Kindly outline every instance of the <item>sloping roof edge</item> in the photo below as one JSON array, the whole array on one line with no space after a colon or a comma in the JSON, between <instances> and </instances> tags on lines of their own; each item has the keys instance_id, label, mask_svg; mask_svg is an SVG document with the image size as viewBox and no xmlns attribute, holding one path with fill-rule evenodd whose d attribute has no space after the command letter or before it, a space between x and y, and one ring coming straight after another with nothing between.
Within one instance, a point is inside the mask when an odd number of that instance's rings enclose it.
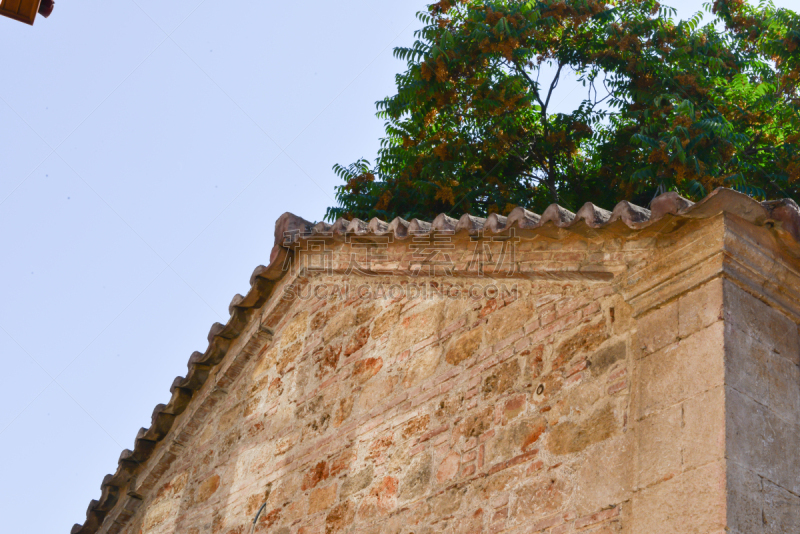
<instances>
[{"instance_id":1,"label":"sloping roof edge","mask_svg":"<svg viewBox=\"0 0 800 534\"><path fill-rule=\"evenodd\" d=\"M483 219L466 213L457 220L442 213L432 221L394 219L390 223L376 218L369 221L339 219L332 224L313 223L287 212L280 216L275 225L274 240L269 266L257 266L250 279L250 289L246 295L235 295L229 306L230 318L226 324L214 323L208 335L208 348L203 352L194 352L189 359L187 377L176 377L170 386L170 402L155 406L150 427L141 429L136 436L134 450L122 450L116 472L105 476L101 485L101 497L90 502L85 523L73 525L71 534L93 534L101 528L106 517L125 500L123 491L132 479L147 463L159 443L169 434L175 419L189 407L195 393L202 388L214 368L222 362L234 341L245 331L254 311L262 307L270 297L276 284L285 274L283 264L294 241L318 236L344 239L348 235L381 235L392 234L398 239L429 232L475 233L481 231L495 234L507 232L512 228L531 230L549 225L564 229L590 228L600 230L621 222L633 231L644 229L667 216L688 219L709 218L724 212L733 214L759 226L770 225L795 247L800 240L800 207L791 199L761 202L729 189L719 188L695 204L673 192L658 196L652 201L650 210L622 201L611 212L588 203L574 213L556 204L551 205L540 215L517 207L507 217L494 213Z\"/></svg>"}]
</instances>

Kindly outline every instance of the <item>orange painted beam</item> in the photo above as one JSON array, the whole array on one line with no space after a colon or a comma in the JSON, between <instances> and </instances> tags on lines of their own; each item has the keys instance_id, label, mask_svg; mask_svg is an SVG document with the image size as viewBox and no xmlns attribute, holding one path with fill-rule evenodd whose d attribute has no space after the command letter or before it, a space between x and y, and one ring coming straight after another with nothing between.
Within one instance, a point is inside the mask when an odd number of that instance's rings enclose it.
<instances>
[{"instance_id":1,"label":"orange painted beam","mask_svg":"<svg viewBox=\"0 0 800 534\"><path fill-rule=\"evenodd\" d=\"M41 0L0 0L0 15L8 17L28 24L33 25L35 19L40 5Z\"/></svg>"}]
</instances>

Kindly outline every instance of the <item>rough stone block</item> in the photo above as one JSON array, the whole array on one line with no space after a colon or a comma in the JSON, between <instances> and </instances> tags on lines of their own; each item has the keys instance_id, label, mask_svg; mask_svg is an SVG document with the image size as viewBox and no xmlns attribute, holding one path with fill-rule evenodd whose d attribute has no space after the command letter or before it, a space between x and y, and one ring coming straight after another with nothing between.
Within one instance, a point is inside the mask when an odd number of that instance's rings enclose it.
<instances>
[{"instance_id":1,"label":"rough stone block","mask_svg":"<svg viewBox=\"0 0 800 534\"><path fill-rule=\"evenodd\" d=\"M734 462L728 462L727 483L728 499L728 527L737 532L752 534L764 534L764 527L762 513L763 498L762 491L762 479L754 472L741 466Z\"/></svg>"},{"instance_id":2,"label":"rough stone block","mask_svg":"<svg viewBox=\"0 0 800 534\"><path fill-rule=\"evenodd\" d=\"M722 279L717 278L681 297L678 302L679 337L684 338L698 331L723 318L723 284Z\"/></svg>"},{"instance_id":3,"label":"rough stone block","mask_svg":"<svg viewBox=\"0 0 800 534\"><path fill-rule=\"evenodd\" d=\"M766 480L763 483L763 534L779 534L800 532L800 497Z\"/></svg>"},{"instance_id":4,"label":"rough stone block","mask_svg":"<svg viewBox=\"0 0 800 534\"><path fill-rule=\"evenodd\" d=\"M725 388L720 386L684 401L682 408L683 416L681 438L683 470L699 467L713 461L722 460L725 456Z\"/></svg>"},{"instance_id":5,"label":"rough stone block","mask_svg":"<svg viewBox=\"0 0 800 534\"><path fill-rule=\"evenodd\" d=\"M777 416L791 425L800 426L800 367L781 356L771 352L767 357L767 367L769 371L769 407Z\"/></svg>"},{"instance_id":6,"label":"rough stone block","mask_svg":"<svg viewBox=\"0 0 800 534\"><path fill-rule=\"evenodd\" d=\"M632 493L631 481L634 470L634 466L630 459L635 449L633 432L627 432L609 439L595 447L593 454L597 461L585 461L580 463L576 476L575 483L582 490L575 496L575 506L579 514L586 514L606 507L611 503L624 502Z\"/></svg>"},{"instance_id":7,"label":"rough stone block","mask_svg":"<svg viewBox=\"0 0 800 534\"><path fill-rule=\"evenodd\" d=\"M636 456L634 488L644 488L661 481L673 477L681 472L682 468L681 444L682 406L677 405L640 420L635 427L635 452Z\"/></svg>"},{"instance_id":8,"label":"rough stone block","mask_svg":"<svg viewBox=\"0 0 800 534\"><path fill-rule=\"evenodd\" d=\"M726 432L727 452L729 460L762 476L768 476L771 460L768 454L768 446L766 442L767 430L766 418L767 408L747 396L732 388L726 388Z\"/></svg>"},{"instance_id":9,"label":"rough stone block","mask_svg":"<svg viewBox=\"0 0 800 534\"><path fill-rule=\"evenodd\" d=\"M591 370L592 376L600 376L613 366L618 362L626 359L626 345L623 340L597 351L590 359L589 363Z\"/></svg>"},{"instance_id":10,"label":"rough stone block","mask_svg":"<svg viewBox=\"0 0 800 534\"><path fill-rule=\"evenodd\" d=\"M769 403L770 370L769 369L770 351L767 346L751 337L732 324L726 322L725 335L725 360L726 384L764 405Z\"/></svg>"},{"instance_id":11,"label":"rough stone block","mask_svg":"<svg viewBox=\"0 0 800 534\"><path fill-rule=\"evenodd\" d=\"M788 424L769 409L765 415L765 421L766 431L763 441L766 446L765 451L767 463L766 478L771 481L800 495L800 452L800 429L794 425Z\"/></svg>"},{"instance_id":12,"label":"rough stone block","mask_svg":"<svg viewBox=\"0 0 800 534\"><path fill-rule=\"evenodd\" d=\"M642 353L647 354L653 353L664 347L677 341L679 327L678 304L676 300L664 306L651 311L639 317L637 321L637 326L638 338L643 350Z\"/></svg>"},{"instance_id":13,"label":"rough stone block","mask_svg":"<svg viewBox=\"0 0 800 534\"><path fill-rule=\"evenodd\" d=\"M561 422L550 431L547 443L548 450L556 455L561 455L579 452L596 443L602 442L617 433L620 425L611 404L607 404L599 408L580 421L569 421Z\"/></svg>"},{"instance_id":14,"label":"rough stone block","mask_svg":"<svg viewBox=\"0 0 800 534\"><path fill-rule=\"evenodd\" d=\"M727 439L728 456L732 461L755 472L761 476L793 492L800 492L800 457L797 453L800 448L800 429L796 426L787 423L769 409L735 390L728 388L726 392L727 398Z\"/></svg>"},{"instance_id":15,"label":"rough stone block","mask_svg":"<svg viewBox=\"0 0 800 534\"><path fill-rule=\"evenodd\" d=\"M309 503L308 514L310 515L328 509L335 502L336 498L337 485L335 483L325 487L314 489L309 496Z\"/></svg>"},{"instance_id":16,"label":"rough stone block","mask_svg":"<svg viewBox=\"0 0 800 534\"><path fill-rule=\"evenodd\" d=\"M720 461L681 474L675 477L637 492L633 495L630 533L684 534L704 534L724 532L726 524L726 510L725 463Z\"/></svg>"},{"instance_id":17,"label":"rough stone block","mask_svg":"<svg viewBox=\"0 0 800 534\"><path fill-rule=\"evenodd\" d=\"M488 319L486 340L490 345L504 339L510 335L515 331L522 328L526 323L537 317L536 313L531 302L527 300L519 300L491 314Z\"/></svg>"},{"instance_id":18,"label":"rough stone block","mask_svg":"<svg viewBox=\"0 0 800 534\"><path fill-rule=\"evenodd\" d=\"M637 362L634 377L636 416L640 418L667 408L724 383L724 365L723 322L717 322L685 339L676 344L671 345Z\"/></svg>"},{"instance_id":19,"label":"rough stone block","mask_svg":"<svg viewBox=\"0 0 800 534\"><path fill-rule=\"evenodd\" d=\"M199 486L195 493L195 503L201 503L207 500L216 492L220 485L220 477L217 475L213 475L202 482Z\"/></svg>"},{"instance_id":20,"label":"rough stone block","mask_svg":"<svg viewBox=\"0 0 800 534\"><path fill-rule=\"evenodd\" d=\"M725 321L734 325L751 337L763 343L797 365L800 365L800 343L797 325L784 314L746 292L731 282L726 280L724 284L725 314Z\"/></svg>"}]
</instances>

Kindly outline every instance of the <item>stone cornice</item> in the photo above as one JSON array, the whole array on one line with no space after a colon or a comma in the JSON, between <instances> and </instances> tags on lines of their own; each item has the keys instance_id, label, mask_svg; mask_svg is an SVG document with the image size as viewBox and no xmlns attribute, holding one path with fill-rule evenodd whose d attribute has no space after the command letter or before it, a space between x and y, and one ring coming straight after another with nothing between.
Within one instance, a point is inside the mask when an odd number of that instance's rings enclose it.
<instances>
[{"instance_id":1,"label":"stone cornice","mask_svg":"<svg viewBox=\"0 0 800 534\"><path fill-rule=\"evenodd\" d=\"M756 226L733 214L725 214L725 231L723 248L724 258L722 271L724 276L757 298L786 313L796 322L800 323L800 262L791 249L786 247L793 244L782 238L777 230L768 226Z\"/></svg>"},{"instance_id":2,"label":"stone cornice","mask_svg":"<svg viewBox=\"0 0 800 534\"><path fill-rule=\"evenodd\" d=\"M618 282L617 289L623 297L632 307L635 316L666 303L717 276L722 272L723 256L724 216L720 214L699 224L696 220L687 224L674 234L662 234L656 241L651 254L643 264L630 269Z\"/></svg>"},{"instance_id":3,"label":"stone cornice","mask_svg":"<svg viewBox=\"0 0 800 534\"><path fill-rule=\"evenodd\" d=\"M800 320L800 263L794 241L779 227L765 220L759 225L734 213L721 212L699 225L691 224L656 244L651 258L643 265L626 273L618 282L619 291L634 310L634 315L639 315L670 301L716 277L725 277L760 299Z\"/></svg>"}]
</instances>

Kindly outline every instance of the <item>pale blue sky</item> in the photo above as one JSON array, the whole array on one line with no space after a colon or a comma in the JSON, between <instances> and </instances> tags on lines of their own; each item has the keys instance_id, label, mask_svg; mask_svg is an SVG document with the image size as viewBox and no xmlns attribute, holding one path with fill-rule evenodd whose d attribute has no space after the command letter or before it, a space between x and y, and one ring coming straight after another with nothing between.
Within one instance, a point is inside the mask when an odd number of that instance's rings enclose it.
<instances>
[{"instance_id":1,"label":"pale blue sky","mask_svg":"<svg viewBox=\"0 0 800 534\"><path fill-rule=\"evenodd\" d=\"M75 522L82 523L89 500L99 497L103 475L114 472L121 449L131 448L139 427L148 426L154 405L168 400L172 378L185 373L190 352L205 349L207 331L214 321L226 322L232 295L246 292L252 269L268 262L275 219L286 210L316 221L334 201L332 165L375 155L383 122L374 116L374 102L393 92L394 74L405 66L391 55L391 47L410 44L419 25L414 15L426 1L251 2L238 11L236 4L196 0L121 0L117 2L85 1L58 1L53 15L31 27L0 17L0 163L0 277L0 357L4 369L0 379L0 509L4 532L67 532ZM583 95L568 86L558 96L566 108ZM700 4L685 2L680 14L691 14Z\"/></svg>"}]
</instances>

